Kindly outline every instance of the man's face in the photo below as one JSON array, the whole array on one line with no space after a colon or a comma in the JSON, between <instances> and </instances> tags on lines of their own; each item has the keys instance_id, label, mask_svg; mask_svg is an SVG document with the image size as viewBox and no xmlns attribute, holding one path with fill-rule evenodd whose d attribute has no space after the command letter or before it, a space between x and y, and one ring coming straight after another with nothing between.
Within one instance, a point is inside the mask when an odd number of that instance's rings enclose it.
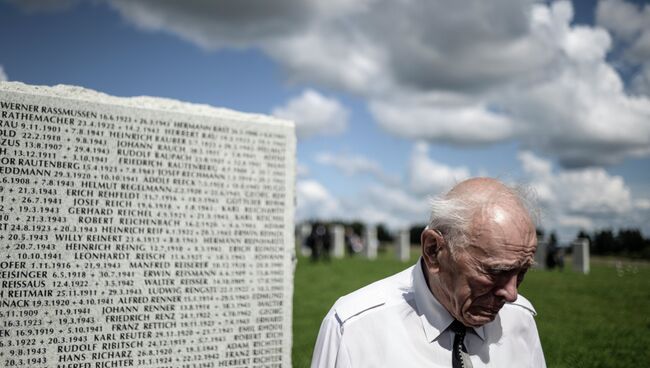
<instances>
[{"instance_id":1,"label":"man's face","mask_svg":"<svg viewBox=\"0 0 650 368\"><path fill-rule=\"evenodd\" d=\"M526 272L533 262L533 258L536 247L536 234L526 215L521 216L521 211L511 211L497 207L475 219L471 232L469 242L465 247L457 247L453 255L444 251L440 256L440 266L438 277L443 298L441 302L455 318L468 326L479 326L494 320L497 314L506 302L513 302L517 297L517 288L522 281Z\"/></svg>"}]
</instances>

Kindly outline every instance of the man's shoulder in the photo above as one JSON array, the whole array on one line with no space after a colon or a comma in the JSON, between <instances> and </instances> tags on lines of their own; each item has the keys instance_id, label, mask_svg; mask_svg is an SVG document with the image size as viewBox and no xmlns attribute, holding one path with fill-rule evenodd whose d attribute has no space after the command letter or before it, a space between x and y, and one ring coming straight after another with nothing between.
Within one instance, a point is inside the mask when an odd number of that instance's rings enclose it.
<instances>
[{"instance_id":1,"label":"man's shoulder","mask_svg":"<svg viewBox=\"0 0 650 368\"><path fill-rule=\"evenodd\" d=\"M412 278L413 266L407 269L389 277L382 279L346 295L338 299L332 308L335 317L340 325L342 325L349 320L393 304L403 302L412 297L413 291L413 285Z\"/></svg>"},{"instance_id":2,"label":"man's shoulder","mask_svg":"<svg viewBox=\"0 0 650 368\"><path fill-rule=\"evenodd\" d=\"M523 295L519 294L514 302L506 303L504 307L507 307L507 310L514 312L526 312L534 316L538 315L531 302L526 298Z\"/></svg>"}]
</instances>

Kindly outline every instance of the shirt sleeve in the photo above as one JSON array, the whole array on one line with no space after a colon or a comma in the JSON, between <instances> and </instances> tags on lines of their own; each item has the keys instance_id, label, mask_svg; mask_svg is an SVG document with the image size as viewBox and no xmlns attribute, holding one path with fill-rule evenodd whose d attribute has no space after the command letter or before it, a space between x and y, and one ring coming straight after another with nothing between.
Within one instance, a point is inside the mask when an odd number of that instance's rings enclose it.
<instances>
[{"instance_id":1,"label":"shirt sleeve","mask_svg":"<svg viewBox=\"0 0 650 368\"><path fill-rule=\"evenodd\" d=\"M541 343L535 321L531 315L529 328L530 334L529 341L532 341L531 348L531 367L536 368L546 368L545 357L542 348Z\"/></svg>"},{"instance_id":2,"label":"shirt sleeve","mask_svg":"<svg viewBox=\"0 0 650 368\"><path fill-rule=\"evenodd\" d=\"M349 358L347 353L342 345L342 337L341 324L333 308L327 315L322 322L314 350L311 364L311 368L346 368L350 367Z\"/></svg>"}]
</instances>

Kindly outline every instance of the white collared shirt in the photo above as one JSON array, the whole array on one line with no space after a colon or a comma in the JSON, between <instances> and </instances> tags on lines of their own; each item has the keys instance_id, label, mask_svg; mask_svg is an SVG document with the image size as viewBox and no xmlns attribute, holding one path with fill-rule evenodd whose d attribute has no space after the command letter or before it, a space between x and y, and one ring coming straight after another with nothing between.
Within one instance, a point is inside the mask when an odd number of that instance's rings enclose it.
<instances>
[{"instance_id":1,"label":"white collared shirt","mask_svg":"<svg viewBox=\"0 0 650 368\"><path fill-rule=\"evenodd\" d=\"M312 359L312 368L413 367L451 367L451 352L454 333L447 328L454 319L447 310L440 304L429 290L418 262L415 266L365 287L339 299L326 316L322 323ZM535 311L529 301L520 295L514 303L506 303L493 322L468 330L464 342L471 359L474 368L489 367L537 368L546 366L542 349L534 319Z\"/></svg>"}]
</instances>

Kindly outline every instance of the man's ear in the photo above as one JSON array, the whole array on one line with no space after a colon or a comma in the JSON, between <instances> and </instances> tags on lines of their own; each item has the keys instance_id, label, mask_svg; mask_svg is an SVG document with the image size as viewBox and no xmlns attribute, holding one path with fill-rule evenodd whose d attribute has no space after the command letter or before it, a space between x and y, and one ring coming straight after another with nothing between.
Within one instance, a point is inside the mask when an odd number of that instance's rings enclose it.
<instances>
[{"instance_id":1,"label":"man's ear","mask_svg":"<svg viewBox=\"0 0 650 368\"><path fill-rule=\"evenodd\" d=\"M444 238L439 231L427 228L421 234L422 257L428 270L433 273L437 273L440 267L439 256L441 250L446 246Z\"/></svg>"}]
</instances>

